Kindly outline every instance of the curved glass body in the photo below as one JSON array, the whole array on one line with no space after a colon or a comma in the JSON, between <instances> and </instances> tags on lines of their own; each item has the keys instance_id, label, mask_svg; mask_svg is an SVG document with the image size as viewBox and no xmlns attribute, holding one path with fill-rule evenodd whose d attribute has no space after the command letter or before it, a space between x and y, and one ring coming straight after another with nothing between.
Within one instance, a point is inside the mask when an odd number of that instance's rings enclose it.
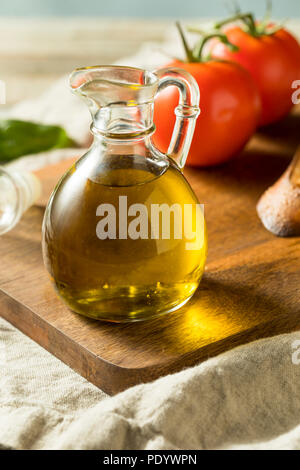
<instances>
[{"instance_id":1,"label":"curved glass body","mask_svg":"<svg viewBox=\"0 0 300 470\"><path fill-rule=\"evenodd\" d=\"M43 250L45 263L59 294L71 309L78 313L97 319L120 322L143 320L174 310L182 305L192 296L199 284L205 265L207 244L205 223L202 209L199 205L196 197L175 161L159 152L152 145L150 132L146 129L136 130L137 119L125 121L123 109L122 117L115 120L114 127L105 132L94 127L95 140L92 147L64 176L52 194L45 213L43 228ZM140 109L137 117L141 118ZM103 123L104 116L99 120Z\"/></svg>"}]
</instances>

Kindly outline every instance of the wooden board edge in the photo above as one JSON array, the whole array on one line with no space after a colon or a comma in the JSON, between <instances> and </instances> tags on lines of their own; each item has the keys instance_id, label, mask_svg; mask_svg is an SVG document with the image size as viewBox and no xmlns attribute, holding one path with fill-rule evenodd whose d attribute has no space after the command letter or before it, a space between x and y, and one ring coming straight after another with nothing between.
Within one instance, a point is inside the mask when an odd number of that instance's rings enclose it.
<instances>
[{"instance_id":1,"label":"wooden board edge","mask_svg":"<svg viewBox=\"0 0 300 470\"><path fill-rule=\"evenodd\" d=\"M2 317L68 366L109 395L114 395L132 386L150 382L171 373L175 373L214 357L235 347L243 345L255 340L299 330L300 313L292 318L288 315L269 321L200 348L184 355L173 361L167 361L161 364L133 369L120 366L111 363L89 351L39 316L27 306L21 304L2 289L0 289L0 313ZM80 355L80 361L78 361L78 350ZM22 320L20 323L20 315L22 315Z\"/></svg>"},{"instance_id":2,"label":"wooden board edge","mask_svg":"<svg viewBox=\"0 0 300 470\"><path fill-rule=\"evenodd\" d=\"M2 289L0 289L0 316L18 329L79 374L108 394L112 395L120 391L120 381L125 380L124 373L121 368L95 355L47 322L28 307L21 304ZM128 386L135 385L134 377L127 376ZM80 361L78 361L78 350L80 353ZM20 323L20 316L22 316L22 320Z\"/></svg>"}]
</instances>

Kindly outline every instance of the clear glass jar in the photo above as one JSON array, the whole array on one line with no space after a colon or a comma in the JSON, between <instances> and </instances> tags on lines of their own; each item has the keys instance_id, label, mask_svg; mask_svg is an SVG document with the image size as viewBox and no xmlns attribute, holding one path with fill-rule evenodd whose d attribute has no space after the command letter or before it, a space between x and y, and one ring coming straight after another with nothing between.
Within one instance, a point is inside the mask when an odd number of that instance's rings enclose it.
<instances>
[{"instance_id":1,"label":"clear glass jar","mask_svg":"<svg viewBox=\"0 0 300 470\"><path fill-rule=\"evenodd\" d=\"M41 190L40 182L36 176L27 172L15 171L9 170L3 167L0 167L0 236L13 228L18 223L24 212L29 209L39 197Z\"/></svg>"},{"instance_id":2,"label":"clear glass jar","mask_svg":"<svg viewBox=\"0 0 300 470\"><path fill-rule=\"evenodd\" d=\"M197 288L203 272L206 258L206 230L204 217L196 196L181 172L186 160L199 110L199 92L197 84L191 75L180 69L163 69L154 73L134 68L117 67L89 67L76 70L71 77L71 88L86 101L93 117L92 130L94 142L90 149L63 177L50 198L45 214L43 226L43 251L45 263L59 295L73 311L96 319L117 322L128 322L148 319L177 309L191 297ZM155 128L153 121L153 107L156 93L169 85L178 87L180 96L179 104L175 112L177 117L173 135L167 155L161 153L153 144L152 138ZM186 221L191 230L186 232Z\"/></svg>"}]
</instances>

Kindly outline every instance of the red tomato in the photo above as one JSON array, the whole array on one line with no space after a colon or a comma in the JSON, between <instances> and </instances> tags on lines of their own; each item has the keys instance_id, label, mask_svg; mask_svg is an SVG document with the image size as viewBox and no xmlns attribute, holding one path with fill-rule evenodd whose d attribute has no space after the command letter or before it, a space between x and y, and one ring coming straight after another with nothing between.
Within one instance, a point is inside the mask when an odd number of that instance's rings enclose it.
<instances>
[{"instance_id":1,"label":"red tomato","mask_svg":"<svg viewBox=\"0 0 300 470\"><path fill-rule=\"evenodd\" d=\"M171 67L179 67L191 73L199 85L201 97L200 102L201 113L197 120L195 132L187 161L187 165L198 166L209 166L223 163L238 153L245 145L256 129L260 114L260 101L257 89L248 72L237 64L219 61L197 62L186 63L186 62L175 61L167 65ZM154 109L154 120L157 129L154 135L154 143L162 152L166 153L170 141L175 121L174 109L178 104L178 90L174 87L168 87L156 97Z\"/></svg>"},{"instance_id":2,"label":"red tomato","mask_svg":"<svg viewBox=\"0 0 300 470\"><path fill-rule=\"evenodd\" d=\"M211 53L214 58L233 61L245 67L251 74L256 84L260 94L262 106L262 112L260 121L260 125L266 125L277 121L287 115L293 106L292 99L292 84L295 80L300 79L300 46L296 39L283 28L272 35L253 36L238 26L232 26L225 30L228 40L239 48L239 52L231 52L224 43L214 41L211 45Z\"/></svg>"}]
</instances>

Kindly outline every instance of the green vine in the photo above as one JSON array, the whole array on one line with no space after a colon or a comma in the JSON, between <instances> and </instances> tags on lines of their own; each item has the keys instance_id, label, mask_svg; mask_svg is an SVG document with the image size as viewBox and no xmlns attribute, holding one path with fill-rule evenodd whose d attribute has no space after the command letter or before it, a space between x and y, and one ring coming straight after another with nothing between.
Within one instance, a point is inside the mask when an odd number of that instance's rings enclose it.
<instances>
[{"instance_id":1,"label":"green vine","mask_svg":"<svg viewBox=\"0 0 300 470\"><path fill-rule=\"evenodd\" d=\"M266 12L262 21L258 22L252 13L242 13L238 7L236 10L236 14L226 19L216 23L215 26L215 30L221 30L222 27L226 25L240 20L243 24L244 30L250 35L254 37L269 36L273 35L282 28L284 23L279 24L273 27L270 27L270 24L272 12L272 0L266 0Z\"/></svg>"},{"instance_id":2,"label":"green vine","mask_svg":"<svg viewBox=\"0 0 300 470\"><path fill-rule=\"evenodd\" d=\"M225 33L218 31L213 31L209 33L206 33L196 28L188 28L189 31L199 34L203 37L199 40L192 49L189 46L182 28L179 22L175 22L177 27L182 41L186 56L187 61L193 63L205 62L212 59L210 56L204 56L204 48L207 42L214 38L218 38L221 42L225 44L234 52L238 51L238 47L231 43L228 39Z\"/></svg>"}]
</instances>

